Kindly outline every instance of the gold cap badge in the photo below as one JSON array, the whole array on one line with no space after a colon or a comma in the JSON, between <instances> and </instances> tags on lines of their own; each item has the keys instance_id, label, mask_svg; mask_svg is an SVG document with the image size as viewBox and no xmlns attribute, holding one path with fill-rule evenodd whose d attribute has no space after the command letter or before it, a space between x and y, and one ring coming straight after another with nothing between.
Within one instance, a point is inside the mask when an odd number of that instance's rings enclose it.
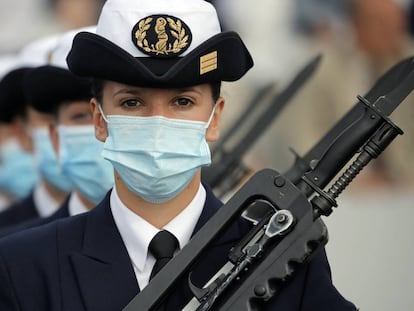
<instances>
[{"instance_id":1,"label":"gold cap badge","mask_svg":"<svg viewBox=\"0 0 414 311\"><path fill-rule=\"evenodd\" d=\"M155 57L172 57L177 56L184 52L190 45L192 38L191 32L189 28L181 19L167 15L152 15L142 19L135 24L132 31L132 40L134 44L139 50L148 55Z\"/></svg>"}]
</instances>

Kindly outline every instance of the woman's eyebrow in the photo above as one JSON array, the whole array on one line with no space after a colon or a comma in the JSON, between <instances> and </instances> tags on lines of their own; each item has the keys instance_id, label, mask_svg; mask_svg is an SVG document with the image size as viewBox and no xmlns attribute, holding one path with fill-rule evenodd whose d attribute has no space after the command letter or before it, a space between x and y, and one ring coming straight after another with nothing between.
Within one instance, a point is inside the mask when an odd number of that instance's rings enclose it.
<instances>
[{"instance_id":1,"label":"woman's eyebrow","mask_svg":"<svg viewBox=\"0 0 414 311\"><path fill-rule=\"evenodd\" d=\"M171 89L180 93L189 92L194 92L200 94L202 94L202 92L196 88L192 87L184 87L186 88L173 89Z\"/></svg>"},{"instance_id":2,"label":"woman's eyebrow","mask_svg":"<svg viewBox=\"0 0 414 311\"><path fill-rule=\"evenodd\" d=\"M125 94L138 95L142 94L142 91L138 88L121 88L113 93L113 97L114 96L121 94ZM177 88L165 89L162 90L166 90L177 93L194 92L201 95L202 94L201 90L198 89L193 87L185 87L181 88Z\"/></svg>"},{"instance_id":3,"label":"woman's eyebrow","mask_svg":"<svg viewBox=\"0 0 414 311\"><path fill-rule=\"evenodd\" d=\"M119 94L127 94L138 95L142 92L139 91L139 89L123 88L118 90L113 93L113 96L115 96Z\"/></svg>"}]
</instances>

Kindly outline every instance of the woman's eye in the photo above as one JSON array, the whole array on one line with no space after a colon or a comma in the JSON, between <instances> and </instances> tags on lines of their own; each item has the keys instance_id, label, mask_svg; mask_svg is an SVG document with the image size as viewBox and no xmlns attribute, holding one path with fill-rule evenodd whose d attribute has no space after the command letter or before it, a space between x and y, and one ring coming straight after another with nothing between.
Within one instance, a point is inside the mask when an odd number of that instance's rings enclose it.
<instances>
[{"instance_id":1,"label":"woman's eye","mask_svg":"<svg viewBox=\"0 0 414 311\"><path fill-rule=\"evenodd\" d=\"M182 107L188 107L192 105L193 103L190 99L184 98L180 98L175 101L175 103L176 105Z\"/></svg>"},{"instance_id":2,"label":"woman's eye","mask_svg":"<svg viewBox=\"0 0 414 311\"><path fill-rule=\"evenodd\" d=\"M128 108L132 108L140 105L140 102L136 99L131 99L123 101L121 105L124 107Z\"/></svg>"}]
</instances>

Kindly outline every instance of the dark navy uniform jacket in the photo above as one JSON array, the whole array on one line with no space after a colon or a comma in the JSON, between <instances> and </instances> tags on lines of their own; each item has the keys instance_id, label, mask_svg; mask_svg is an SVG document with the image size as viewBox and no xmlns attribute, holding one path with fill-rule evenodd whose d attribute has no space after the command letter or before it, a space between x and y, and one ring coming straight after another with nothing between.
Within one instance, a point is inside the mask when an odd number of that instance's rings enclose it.
<instances>
[{"instance_id":1,"label":"dark navy uniform jacket","mask_svg":"<svg viewBox=\"0 0 414 311\"><path fill-rule=\"evenodd\" d=\"M32 219L40 217L35 205L33 197L33 192L25 198L16 202L12 204L5 210L0 213L0 228L2 228L13 225Z\"/></svg>"},{"instance_id":2,"label":"dark navy uniform jacket","mask_svg":"<svg viewBox=\"0 0 414 311\"><path fill-rule=\"evenodd\" d=\"M42 217L44 218L39 217L32 219L10 226L4 228L0 228L0 238L10 234L14 233L30 228L36 227L41 225L46 224L55 220L67 217L69 217L69 209L68 205L70 196L69 195L62 205L51 215L47 217Z\"/></svg>"},{"instance_id":3,"label":"dark navy uniform jacket","mask_svg":"<svg viewBox=\"0 0 414 311\"><path fill-rule=\"evenodd\" d=\"M121 311L140 290L136 279L131 261L111 213L109 192L103 201L90 212L70 217L8 236L0 240L0 310L15 311L41 310L66 311ZM354 306L342 297L331 283L330 268L323 250L303 269L296 276L280 294L267 310L288 311L296 311L325 310L330 311L355 310ZM196 266L192 279L205 281L212 277L225 261L228 250L244 233L244 224L236 223L220 239L211 245L208 252ZM175 291L167 300L167 310L180 310L190 298L186 279L177 285ZM196 228L197 231L215 212L223 204L213 196L211 190L207 189L207 199Z\"/></svg>"}]
</instances>

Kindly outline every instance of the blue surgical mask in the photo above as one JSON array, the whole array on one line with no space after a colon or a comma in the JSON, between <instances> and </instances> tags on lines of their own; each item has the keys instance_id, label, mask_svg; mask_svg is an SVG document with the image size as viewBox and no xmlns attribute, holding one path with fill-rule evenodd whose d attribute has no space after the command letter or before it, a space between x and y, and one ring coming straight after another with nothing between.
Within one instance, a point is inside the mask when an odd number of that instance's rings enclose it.
<instances>
[{"instance_id":1,"label":"blue surgical mask","mask_svg":"<svg viewBox=\"0 0 414 311\"><path fill-rule=\"evenodd\" d=\"M38 169L41 177L43 178L52 185L61 191L66 192L70 192L72 188L72 185L68 178L62 174L62 170L59 166L56 154L52 146L48 130L46 127L33 128L33 138L34 142L35 158Z\"/></svg>"},{"instance_id":2,"label":"blue surgical mask","mask_svg":"<svg viewBox=\"0 0 414 311\"><path fill-rule=\"evenodd\" d=\"M24 151L15 139L10 139L0 147L0 159L1 163L0 170L0 190L12 195L15 198L20 199L28 196L38 180L38 176L34 161L33 155Z\"/></svg>"},{"instance_id":3,"label":"blue surgical mask","mask_svg":"<svg viewBox=\"0 0 414 311\"><path fill-rule=\"evenodd\" d=\"M106 160L102 157L103 143L96 139L93 125L82 125L80 126L58 126L59 140L59 162L62 168L64 175L68 177L73 184L75 188L89 200L95 204L99 203L104 197L107 192L114 184L114 179L113 168L110 162Z\"/></svg>"},{"instance_id":4,"label":"blue surgical mask","mask_svg":"<svg viewBox=\"0 0 414 311\"><path fill-rule=\"evenodd\" d=\"M199 168L211 164L210 150L205 138L206 130L214 113L212 113L208 122L171 119L160 116L143 117L112 115L105 117L101 109L101 113L108 125L109 134L104 145L103 156L110 161L124 182L130 190L145 200L152 203L162 203L170 200L179 194L189 183Z\"/></svg>"}]
</instances>

